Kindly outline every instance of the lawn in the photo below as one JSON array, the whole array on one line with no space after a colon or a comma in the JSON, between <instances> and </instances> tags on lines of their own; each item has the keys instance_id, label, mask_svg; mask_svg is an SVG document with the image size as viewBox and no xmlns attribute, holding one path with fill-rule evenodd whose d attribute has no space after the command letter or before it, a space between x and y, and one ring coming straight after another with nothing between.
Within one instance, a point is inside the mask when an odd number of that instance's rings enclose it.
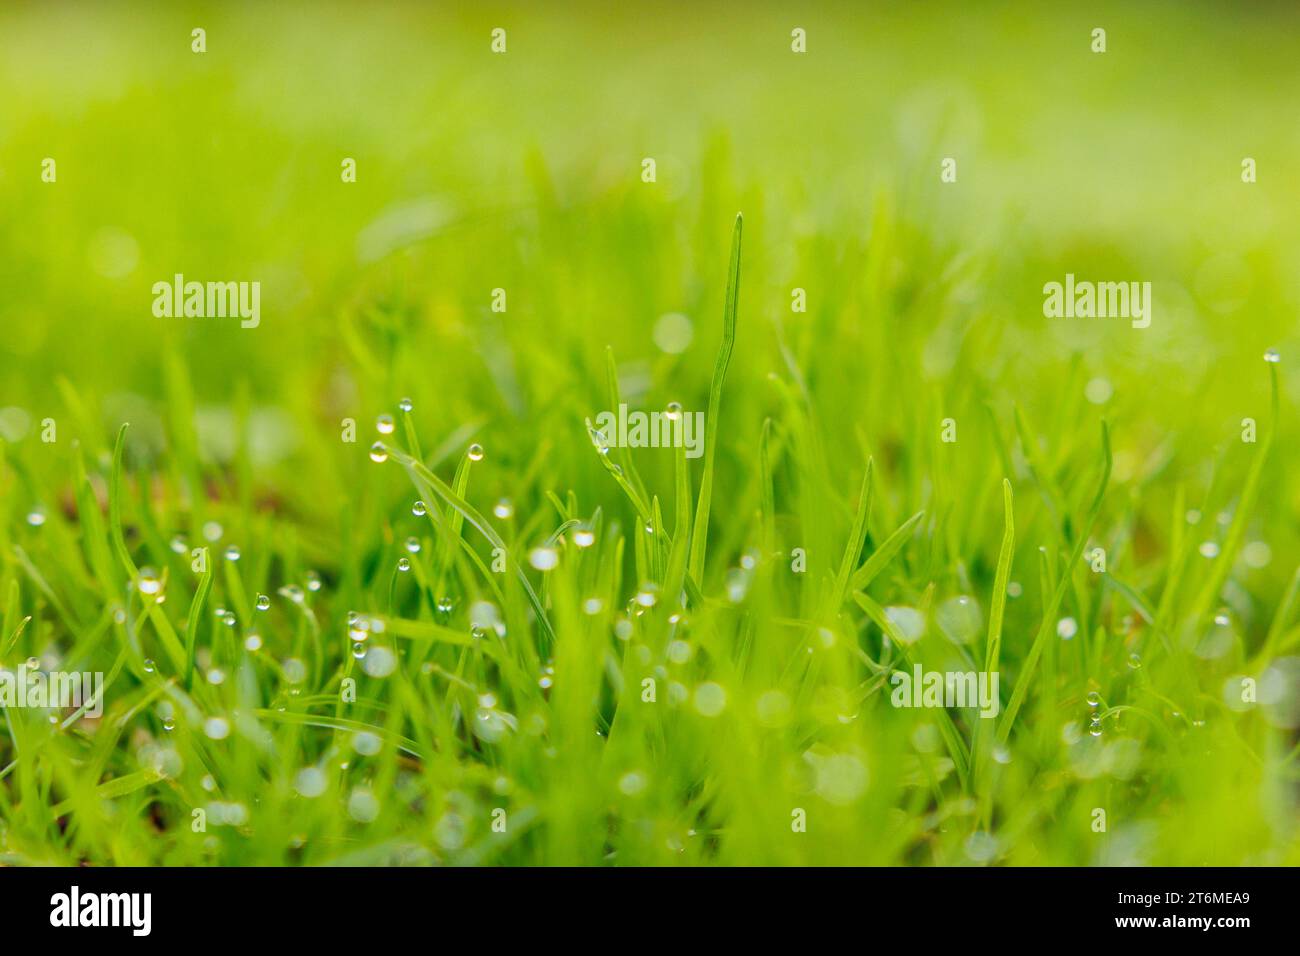
<instances>
[{"instance_id":1,"label":"lawn","mask_svg":"<svg viewBox=\"0 0 1300 956\"><path fill-rule=\"evenodd\" d=\"M0 10L0 856L12 865L1294 865L1300 862L1300 494L1296 423L1300 244L1295 10L1105 3L1081 13L1042 4L748 7L701 4L447 6L254 4L5 4ZM102 708L3 696L70 672L102 675ZM1104 284L1110 315L1049 309L1048 284ZM973 676L964 701L926 694L930 674Z\"/></svg>"}]
</instances>

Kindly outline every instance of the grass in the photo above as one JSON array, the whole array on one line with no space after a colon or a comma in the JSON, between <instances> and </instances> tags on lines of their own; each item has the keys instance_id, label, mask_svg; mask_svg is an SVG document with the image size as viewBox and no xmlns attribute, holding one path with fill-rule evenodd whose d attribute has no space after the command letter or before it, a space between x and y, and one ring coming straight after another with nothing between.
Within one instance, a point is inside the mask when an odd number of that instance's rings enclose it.
<instances>
[{"instance_id":1,"label":"grass","mask_svg":"<svg viewBox=\"0 0 1300 956\"><path fill-rule=\"evenodd\" d=\"M1088 130L1093 115L1123 124L1135 87L1123 79L1163 76L1177 49L1203 52L1211 34L1241 63L1230 79L1208 70L1163 102L1173 117L1191 121L1224 84L1241 95L1217 145L1182 143L1174 128L1153 134L1174 155L1143 191L1120 175L1097 185L1099 154L1056 155L1056 91L1026 83L1075 24L994 13L991 24L883 15L869 39L833 9L812 31L807 73L784 58L788 23L769 9L721 41L706 10L678 34L652 21L614 50L619 20L595 12L570 35L536 11L515 11L510 54L485 64L474 47L488 23L438 22L444 63L410 37L433 30L432 14L393 4L353 30L246 6L209 15L210 54L187 52L188 21L88 14L59 35L22 7L3 14L9 64L40 43L49 65L73 63L86 30L103 42L61 75L53 68L0 132L0 204L22 217L0 228L0 661L8 669L101 670L107 679L103 716L10 706L0 740L0 859L13 865L1280 865L1298 863L1296 645L1300 643L1300 501L1286 480L1295 467L1290 185L1236 181L1238 142L1277 165L1290 131L1252 128L1286 55L1269 27L1201 12L1106 13L1113 40L1141 36L1152 62L1079 60L1067 69ZM1041 319L1041 284L1068 272L1113 279L1156 275L1151 330ZM259 329L148 315L148 286L157 276L267 277ZM946 50L952 74L899 80L975 98L988 127L871 85L857 104L829 80L888 65L891 50ZM705 412L705 450L611 447L601 452L584 422L624 404ZM997 671L1000 712L892 707L890 674L924 669ZM638 56L672 59L697 78L695 119L684 119L675 76L622 111L601 92L634 86ZM984 74L1003 18L1038 42ZM936 145L963 141L961 191L939 192ZM335 112L330 95L271 77L318 77L320 51L334 52ZM156 123L193 131L150 156L130 144ZM864 154L845 124L850 104L879 132ZM176 234L158 205L200 197ZM339 154L360 156L356 188L336 184ZM1199 184L1195 223L1166 215ZM1034 170L1008 186L1022 135ZM55 151L58 186L26 174ZM639 182L640 156L658 152L657 184ZM228 128L266 148L230 152ZM251 107L241 83L278 91ZM113 96L93 98L106 75L122 78ZM791 288L806 288L808 311L792 312ZM507 289L507 312L491 311L491 289ZM1241 419L1258 422L1258 441L1241 441ZM569 116L609 115L601 131Z\"/></svg>"}]
</instances>

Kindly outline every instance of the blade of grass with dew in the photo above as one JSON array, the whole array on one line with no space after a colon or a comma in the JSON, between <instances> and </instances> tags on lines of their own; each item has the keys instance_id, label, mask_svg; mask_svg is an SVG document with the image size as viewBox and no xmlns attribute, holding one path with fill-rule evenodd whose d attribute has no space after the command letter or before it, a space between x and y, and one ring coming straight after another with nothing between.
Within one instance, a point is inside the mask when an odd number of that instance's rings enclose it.
<instances>
[{"instance_id":1,"label":"blade of grass with dew","mask_svg":"<svg viewBox=\"0 0 1300 956\"><path fill-rule=\"evenodd\" d=\"M734 226L724 313L722 339L710 388L705 434L705 462L696 507L688 567L691 576L698 582L702 582L707 548L707 539L714 475L714 468L722 390L735 342L740 274L740 256L743 219L738 213Z\"/></svg>"}]
</instances>

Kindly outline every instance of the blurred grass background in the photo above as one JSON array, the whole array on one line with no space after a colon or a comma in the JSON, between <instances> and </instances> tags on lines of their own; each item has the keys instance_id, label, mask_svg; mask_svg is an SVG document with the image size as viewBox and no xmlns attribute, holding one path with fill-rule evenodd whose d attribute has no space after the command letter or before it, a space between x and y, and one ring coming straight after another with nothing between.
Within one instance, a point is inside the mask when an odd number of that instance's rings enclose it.
<instances>
[{"instance_id":1,"label":"blurred grass background","mask_svg":"<svg viewBox=\"0 0 1300 956\"><path fill-rule=\"evenodd\" d=\"M0 425L31 479L7 484L7 536L24 541L27 511L70 500L71 446L34 447L39 420L49 414L102 465L121 421L130 420L129 467L165 469L192 424L216 509L247 541L262 514L328 574L373 557L372 534L410 494L400 474L377 476L360 449L337 441L342 417L363 425L409 394L426 449L482 441L491 457L472 487L480 506L509 495L523 511L545 509L544 488L617 509L615 490L588 453L583 418L605 408L604 349L613 347L626 397L637 406L703 408L718 341L729 233L737 209L746 215L740 331L724 403L715 512L723 555L741 550L756 497L753 455L765 417L782 414L770 373L798 385L826 450L825 469L797 507L777 502L786 537L822 555L842 548L866 451L878 464L876 541L922 506L945 516L931 555L881 600L915 600L931 580L985 594L1001 528L999 480L1004 469L993 434L1017 404L1038 428L1072 503L1091 492L1098 416L1112 422L1120 551L1133 548L1136 585L1159 590L1170 544L1164 532L1179 485L1211 517L1231 510L1254 447L1239 442L1242 418L1268 418L1264 349L1281 350L1284 411L1296 405L1300 288L1300 130L1288 119L1297 98L1297 11L1288 5L1096 4L1084 12L1036 4L778 5L644 4L616 10L605 5L209 4L9 4L0 14ZM1284 413L1249 535L1270 553L1232 582L1247 646L1258 647L1300 556L1294 420ZM1071 272L1082 279L1152 281L1155 319L1141 332L1121 320L1047 320L1042 315L1042 286ZM154 318L150 286L180 271L190 280L261 280L262 324ZM655 344L655 322L673 311L690 317L695 337L680 354ZM1031 581L1041 524L1024 523L1016 576ZM1092 861L1074 845L1029 852L1021 861ZM1204 858L1260 861L1282 838ZM641 467L662 492L671 488L671 461L652 457ZM938 421L957 418L962 441L939 459ZM1222 816L1241 794L1209 789L1203 814ZM808 314L790 314L791 288L807 289ZM939 182L941 158L957 158L958 183ZM807 30L808 54L790 53L791 28ZM357 159L358 183L339 182L342 158ZM489 32L508 30L508 53L490 53ZM507 314L488 310L494 287L508 290ZM642 158L657 159L658 182L640 182ZM42 158L57 160L57 184L40 182ZM1091 29L1107 29L1107 53L1091 53ZM1242 158L1257 160L1258 183L1241 183ZM207 53L190 52L192 28L207 30ZM825 492L824 523L803 525ZM173 397L192 389L194 412Z\"/></svg>"}]
</instances>

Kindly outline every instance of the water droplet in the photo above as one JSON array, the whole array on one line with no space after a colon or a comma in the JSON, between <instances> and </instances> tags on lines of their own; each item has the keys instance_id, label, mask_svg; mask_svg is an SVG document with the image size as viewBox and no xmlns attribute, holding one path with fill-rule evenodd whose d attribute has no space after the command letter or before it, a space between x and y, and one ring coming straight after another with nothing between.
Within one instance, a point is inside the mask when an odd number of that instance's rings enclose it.
<instances>
[{"instance_id":1,"label":"water droplet","mask_svg":"<svg viewBox=\"0 0 1300 956\"><path fill-rule=\"evenodd\" d=\"M558 551L551 547L539 547L531 550L529 554L529 563L535 568L542 571L547 571L557 567L559 558Z\"/></svg>"},{"instance_id":2,"label":"water droplet","mask_svg":"<svg viewBox=\"0 0 1300 956\"><path fill-rule=\"evenodd\" d=\"M155 663L152 659L146 658L143 662L143 668L146 673L154 673L156 668Z\"/></svg>"},{"instance_id":3,"label":"water droplet","mask_svg":"<svg viewBox=\"0 0 1300 956\"><path fill-rule=\"evenodd\" d=\"M237 622L236 614L228 610L223 617L223 623L228 627L233 627Z\"/></svg>"},{"instance_id":4,"label":"water droplet","mask_svg":"<svg viewBox=\"0 0 1300 956\"><path fill-rule=\"evenodd\" d=\"M399 572L406 572L410 570L411 566L411 562L407 557L403 556L398 559L397 568Z\"/></svg>"},{"instance_id":5,"label":"water droplet","mask_svg":"<svg viewBox=\"0 0 1300 956\"><path fill-rule=\"evenodd\" d=\"M601 430L591 423L591 418L586 421L586 432L591 439L591 444L595 445L595 450L604 455L610 454L610 439Z\"/></svg>"},{"instance_id":6,"label":"water droplet","mask_svg":"<svg viewBox=\"0 0 1300 956\"><path fill-rule=\"evenodd\" d=\"M1091 691L1086 696L1086 701L1089 708L1097 708L1101 702L1101 698L1099 692L1095 691Z\"/></svg>"},{"instance_id":7,"label":"water droplet","mask_svg":"<svg viewBox=\"0 0 1300 956\"><path fill-rule=\"evenodd\" d=\"M170 542L170 548L174 553L181 554L187 553L188 545L184 537L177 535L172 538Z\"/></svg>"},{"instance_id":8,"label":"water droplet","mask_svg":"<svg viewBox=\"0 0 1300 956\"><path fill-rule=\"evenodd\" d=\"M596 615L603 609L604 603L602 599L598 597L591 597L586 599L583 605L584 612L588 615Z\"/></svg>"},{"instance_id":9,"label":"water droplet","mask_svg":"<svg viewBox=\"0 0 1300 956\"><path fill-rule=\"evenodd\" d=\"M513 515L514 509L511 501L507 498L500 498L493 507L493 514L500 519L508 519Z\"/></svg>"},{"instance_id":10,"label":"water droplet","mask_svg":"<svg viewBox=\"0 0 1300 956\"><path fill-rule=\"evenodd\" d=\"M301 659L295 658L288 658L282 663L282 668L286 681L291 684L300 684L306 679L307 671L306 665Z\"/></svg>"},{"instance_id":11,"label":"water droplet","mask_svg":"<svg viewBox=\"0 0 1300 956\"><path fill-rule=\"evenodd\" d=\"M45 524L46 520L46 516L45 511L39 508L35 508L29 512L26 519L29 525L35 527L39 527Z\"/></svg>"},{"instance_id":12,"label":"water droplet","mask_svg":"<svg viewBox=\"0 0 1300 956\"><path fill-rule=\"evenodd\" d=\"M251 632L246 637L244 643L245 648L252 652L258 651L262 646L262 639L259 633Z\"/></svg>"},{"instance_id":13,"label":"water droplet","mask_svg":"<svg viewBox=\"0 0 1300 956\"><path fill-rule=\"evenodd\" d=\"M294 584L290 584L277 589L279 593L295 603L301 605L304 601L304 593L302 588Z\"/></svg>"},{"instance_id":14,"label":"water droplet","mask_svg":"<svg viewBox=\"0 0 1300 956\"><path fill-rule=\"evenodd\" d=\"M413 401L408 397L403 397L398 404L399 409L403 412L409 413L413 408Z\"/></svg>"},{"instance_id":15,"label":"water droplet","mask_svg":"<svg viewBox=\"0 0 1300 956\"><path fill-rule=\"evenodd\" d=\"M376 428L379 433L385 435L389 435L393 433L395 428L394 419L390 414L385 413L378 416L376 420Z\"/></svg>"},{"instance_id":16,"label":"water droplet","mask_svg":"<svg viewBox=\"0 0 1300 956\"><path fill-rule=\"evenodd\" d=\"M580 527L573 532L572 539L576 547L581 548L586 548L594 544L595 536L593 531L585 527Z\"/></svg>"},{"instance_id":17,"label":"water droplet","mask_svg":"<svg viewBox=\"0 0 1300 956\"><path fill-rule=\"evenodd\" d=\"M675 421L681 418L682 412L682 405L676 401L671 401L666 405L665 416L670 420Z\"/></svg>"},{"instance_id":18,"label":"water droplet","mask_svg":"<svg viewBox=\"0 0 1300 956\"><path fill-rule=\"evenodd\" d=\"M1090 721L1089 728L1089 734L1094 737L1099 737L1102 733L1102 723L1100 717L1095 717Z\"/></svg>"},{"instance_id":19,"label":"water droplet","mask_svg":"<svg viewBox=\"0 0 1300 956\"><path fill-rule=\"evenodd\" d=\"M1077 622L1071 617L1066 617L1059 620L1056 628L1058 636L1063 640L1071 640L1076 634L1078 629Z\"/></svg>"},{"instance_id":20,"label":"water droplet","mask_svg":"<svg viewBox=\"0 0 1300 956\"><path fill-rule=\"evenodd\" d=\"M969 644L975 641L983 627L982 615L977 601L969 595L958 595L942 602L935 613L935 620L942 633L954 644Z\"/></svg>"},{"instance_id":21,"label":"water droplet","mask_svg":"<svg viewBox=\"0 0 1300 956\"><path fill-rule=\"evenodd\" d=\"M171 732L175 727L175 720L171 717L167 717L162 720L162 726L164 731Z\"/></svg>"},{"instance_id":22,"label":"water droplet","mask_svg":"<svg viewBox=\"0 0 1300 956\"><path fill-rule=\"evenodd\" d=\"M639 606L647 608L654 606L657 600L658 586L652 583L645 583L634 597L634 600Z\"/></svg>"},{"instance_id":23,"label":"water droplet","mask_svg":"<svg viewBox=\"0 0 1300 956\"><path fill-rule=\"evenodd\" d=\"M1143 665L1140 656L1136 653L1130 653L1128 660L1128 666L1132 669L1138 669Z\"/></svg>"},{"instance_id":24,"label":"water droplet","mask_svg":"<svg viewBox=\"0 0 1300 956\"><path fill-rule=\"evenodd\" d=\"M919 610L906 606L889 606L884 609L885 617L892 622L898 632L899 638L906 644L913 644L925 634L925 618Z\"/></svg>"},{"instance_id":25,"label":"water droplet","mask_svg":"<svg viewBox=\"0 0 1300 956\"><path fill-rule=\"evenodd\" d=\"M378 817L380 810L380 803L370 790L363 787L358 787L350 794L347 805L347 812L352 819L360 823L370 823Z\"/></svg>"},{"instance_id":26,"label":"water droplet","mask_svg":"<svg viewBox=\"0 0 1300 956\"><path fill-rule=\"evenodd\" d=\"M137 585L140 592L149 595L156 595L161 591L162 583L156 571L151 566L140 569Z\"/></svg>"},{"instance_id":27,"label":"water droplet","mask_svg":"<svg viewBox=\"0 0 1300 956\"><path fill-rule=\"evenodd\" d=\"M1007 586L1007 595L1013 599L1022 596L1023 590L1022 585L1018 582L1014 581L1010 581Z\"/></svg>"},{"instance_id":28,"label":"water droplet","mask_svg":"<svg viewBox=\"0 0 1300 956\"><path fill-rule=\"evenodd\" d=\"M455 604L454 600L448 596L442 596L437 599L436 604L437 611L445 615L450 614L454 608Z\"/></svg>"},{"instance_id":29,"label":"water droplet","mask_svg":"<svg viewBox=\"0 0 1300 956\"><path fill-rule=\"evenodd\" d=\"M1264 360L1269 363L1280 363L1280 355L1277 349L1269 348L1263 355Z\"/></svg>"},{"instance_id":30,"label":"water droplet","mask_svg":"<svg viewBox=\"0 0 1300 956\"><path fill-rule=\"evenodd\" d=\"M256 606L259 611L265 611L269 609L271 605L271 601L268 595L259 593L256 599Z\"/></svg>"},{"instance_id":31,"label":"water droplet","mask_svg":"<svg viewBox=\"0 0 1300 956\"><path fill-rule=\"evenodd\" d=\"M352 645L352 654L354 658L361 659L365 657L367 648L365 644L360 642L357 642Z\"/></svg>"},{"instance_id":32,"label":"water droplet","mask_svg":"<svg viewBox=\"0 0 1300 956\"><path fill-rule=\"evenodd\" d=\"M416 500L413 504L412 509L412 514L418 517L427 515L427 507L424 501L420 500Z\"/></svg>"},{"instance_id":33,"label":"water droplet","mask_svg":"<svg viewBox=\"0 0 1300 956\"><path fill-rule=\"evenodd\" d=\"M207 671L206 678L208 683L216 686L224 683L226 676L225 672L218 668L214 668Z\"/></svg>"},{"instance_id":34,"label":"water droplet","mask_svg":"<svg viewBox=\"0 0 1300 956\"><path fill-rule=\"evenodd\" d=\"M710 717L718 716L726 706L726 693L723 687L715 682L706 682L701 684L696 688L694 696L695 709L703 716Z\"/></svg>"},{"instance_id":35,"label":"water droplet","mask_svg":"<svg viewBox=\"0 0 1300 956\"><path fill-rule=\"evenodd\" d=\"M202 529L204 538L211 543L215 543L216 541L220 540L224 532L222 525L218 522L214 521L209 521L204 524Z\"/></svg>"},{"instance_id":36,"label":"water droplet","mask_svg":"<svg viewBox=\"0 0 1300 956\"><path fill-rule=\"evenodd\" d=\"M227 561L238 562L241 556L241 551L239 547L232 544L225 549L224 555Z\"/></svg>"},{"instance_id":37,"label":"water droplet","mask_svg":"<svg viewBox=\"0 0 1300 956\"><path fill-rule=\"evenodd\" d=\"M229 734L230 727L229 723L225 718L213 716L207 719L204 724L204 732L210 739L217 740L225 739Z\"/></svg>"},{"instance_id":38,"label":"water droplet","mask_svg":"<svg viewBox=\"0 0 1300 956\"><path fill-rule=\"evenodd\" d=\"M484 456L484 450L481 444L474 443L469 446L467 453L467 457L472 461L478 462L482 460Z\"/></svg>"},{"instance_id":39,"label":"water droplet","mask_svg":"<svg viewBox=\"0 0 1300 956\"><path fill-rule=\"evenodd\" d=\"M1219 553L1219 548L1218 544L1212 541L1205 541L1198 546L1198 551L1204 558L1211 559L1217 557Z\"/></svg>"},{"instance_id":40,"label":"water droplet","mask_svg":"<svg viewBox=\"0 0 1300 956\"><path fill-rule=\"evenodd\" d=\"M323 771L316 767L307 767L298 771L295 776L294 785L295 790L302 796L310 799L320 796L327 789L327 779Z\"/></svg>"},{"instance_id":41,"label":"water droplet","mask_svg":"<svg viewBox=\"0 0 1300 956\"><path fill-rule=\"evenodd\" d=\"M380 645L370 647L362 664L362 669L370 676L376 678L385 678L393 673L398 663L395 654L390 648Z\"/></svg>"},{"instance_id":42,"label":"water droplet","mask_svg":"<svg viewBox=\"0 0 1300 956\"><path fill-rule=\"evenodd\" d=\"M322 580L319 574L313 570L308 570L305 574L304 578L307 590L314 592L318 592L322 586Z\"/></svg>"},{"instance_id":43,"label":"water droplet","mask_svg":"<svg viewBox=\"0 0 1300 956\"><path fill-rule=\"evenodd\" d=\"M1219 626L1228 626L1230 623L1230 619L1226 609L1220 609L1216 614L1214 618L1214 623Z\"/></svg>"},{"instance_id":44,"label":"water droplet","mask_svg":"<svg viewBox=\"0 0 1300 956\"><path fill-rule=\"evenodd\" d=\"M389 456L387 447L381 441L377 441L370 447L369 456L372 461L376 463L381 463L386 462Z\"/></svg>"},{"instance_id":45,"label":"water droplet","mask_svg":"<svg viewBox=\"0 0 1300 956\"><path fill-rule=\"evenodd\" d=\"M1105 404L1113 396L1113 387L1110 381L1103 377L1097 377L1090 380L1085 387L1085 397L1091 404L1100 405Z\"/></svg>"}]
</instances>

